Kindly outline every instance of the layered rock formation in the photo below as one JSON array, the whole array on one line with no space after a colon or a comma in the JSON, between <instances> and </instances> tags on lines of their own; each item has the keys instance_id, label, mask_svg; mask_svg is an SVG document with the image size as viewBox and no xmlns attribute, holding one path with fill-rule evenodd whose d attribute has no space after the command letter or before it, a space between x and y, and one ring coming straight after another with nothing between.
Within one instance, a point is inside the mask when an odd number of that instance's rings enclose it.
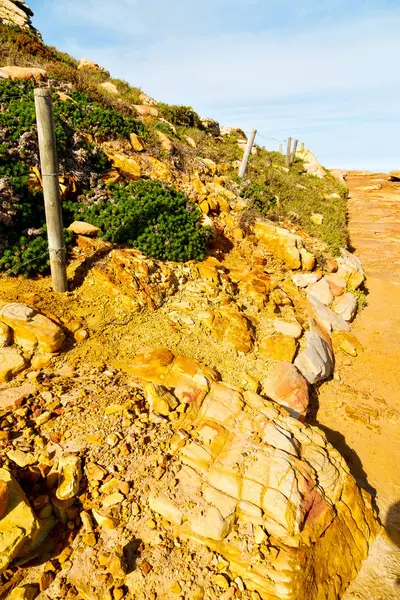
<instances>
[{"instance_id":1,"label":"layered rock formation","mask_svg":"<svg viewBox=\"0 0 400 600\"><path fill-rule=\"evenodd\" d=\"M20 27L25 29L29 29L33 31L37 34L37 31L33 28L31 19L34 14L27 4L22 0L0 0L0 22L2 22Z\"/></svg>"},{"instance_id":2,"label":"layered rock formation","mask_svg":"<svg viewBox=\"0 0 400 600\"><path fill-rule=\"evenodd\" d=\"M176 433L171 440L170 451L174 457L161 481L151 490L150 507L174 525L178 536L195 540L217 552L229 561L232 572L240 576L248 589L257 590L264 600L312 598L316 600L338 599L358 571L378 530L369 495L358 488L344 460L318 429L299 423L276 404L254 393L217 381L217 374L196 361L175 356L166 349L137 356L129 370L152 387L152 404L156 407L154 395L187 404L187 410L176 424Z\"/></svg>"}]
</instances>

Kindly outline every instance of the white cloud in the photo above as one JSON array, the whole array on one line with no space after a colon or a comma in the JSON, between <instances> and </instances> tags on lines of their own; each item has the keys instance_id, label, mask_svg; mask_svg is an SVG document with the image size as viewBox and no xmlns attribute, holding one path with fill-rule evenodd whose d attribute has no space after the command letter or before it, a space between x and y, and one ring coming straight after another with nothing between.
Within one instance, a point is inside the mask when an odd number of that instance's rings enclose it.
<instances>
[{"instance_id":1,"label":"white cloud","mask_svg":"<svg viewBox=\"0 0 400 600\"><path fill-rule=\"evenodd\" d=\"M77 57L86 56L104 65L116 76L127 80L157 98L171 103L190 104L203 114L216 117L226 124L236 124L248 129L253 126L273 137L285 137L288 132L310 141L326 164L338 163L341 156L349 162L359 155L379 164L387 163L396 152L394 131L400 132L398 109L400 98L400 85L394 65L394 57L400 53L400 10L316 28L311 26L308 31L295 34L277 30L273 32L209 35L190 35L190 29L183 28L175 38L171 33L178 27L166 28L156 39L143 37L139 44L135 33L149 29L149 13L156 0L136 5L136 0L120 0L111 4L102 0L96 0L97 14L92 15L93 0L83 6L79 3L81 13L86 19L103 23L112 18L110 4L114 15L114 24L123 33L132 32L132 37L117 36L114 42L97 49L85 43L69 40L63 46ZM172 0L164 5L163 15L181 5L181 0ZM221 9L229 0L215 0L214 10ZM309 10L309 1L299 3L298 9ZM210 0L206 0L202 7L210 8ZM132 22L132 13L140 17ZM194 17L198 14L193 6Z\"/></svg>"}]
</instances>

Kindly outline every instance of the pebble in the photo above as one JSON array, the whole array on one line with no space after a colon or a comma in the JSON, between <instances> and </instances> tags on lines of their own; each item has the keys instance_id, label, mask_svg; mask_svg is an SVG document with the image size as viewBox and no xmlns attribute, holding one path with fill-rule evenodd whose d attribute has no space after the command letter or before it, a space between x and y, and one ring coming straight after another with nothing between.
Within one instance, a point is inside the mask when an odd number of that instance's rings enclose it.
<instances>
[{"instance_id":1,"label":"pebble","mask_svg":"<svg viewBox=\"0 0 400 600\"><path fill-rule=\"evenodd\" d=\"M103 506L105 507L109 507L114 506L121 503L124 499L124 496L120 493L116 492L106 497L103 501Z\"/></svg>"},{"instance_id":2,"label":"pebble","mask_svg":"<svg viewBox=\"0 0 400 600\"><path fill-rule=\"evenodd\" d=\"M227 590L230 586L228 578L223 574L218 574L213 577L213 583L222 589L223 589Z\"/></svg>"},{"instance_id":3,"label":"pebble","mask_svg":"<svg viewBox=\"0 0 400 600\"><path fill-rule=\"evenodd\" d=\"M118 444L119 440L118 436L114 433L113 434L109 434L106 438L106 443L112 448L113 448Z\"/></svg>"},{"instance_id":4,"label":"pebble","mask_svg":"<svg viewBox=\"0 0 400 600\"><path fill-rule=\"evenodd\" d=\"M49 588L53 581L54 581L55 577L54 573L50 571L48 571L43 573L39 576L38 585L39 583L40 592L43 592Z\"/></svg>"}]
</instances>

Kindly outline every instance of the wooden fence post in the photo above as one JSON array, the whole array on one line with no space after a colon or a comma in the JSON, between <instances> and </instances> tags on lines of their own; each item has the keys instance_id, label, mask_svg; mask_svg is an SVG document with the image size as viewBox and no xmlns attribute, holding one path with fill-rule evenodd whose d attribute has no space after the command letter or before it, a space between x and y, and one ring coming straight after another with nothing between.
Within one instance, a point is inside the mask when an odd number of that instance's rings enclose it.
<instances>
[{"instance_id":1,"label":"wooden fence post","mask_svg":"<svg viewBox=\"0 0 400 600\"><path fill-rule=\"evenodd\" d=\"M281 143L279 146L279 153L282 154L283 154L283 146Z\"/></svg>"},{"instance_id":2,"label":"wooden fence post","mask_svg":"<svg viewBox=\"0 0 400 600\"><path fill-rule=\"evenodd\" d=\"M47 229L51 271L53 288L55 292L66 292L68 288L66 269L66 251L64 243L61 205L58 174L58 165L56 149L56 141L54 127L51 90L46 89L35 89L34 93L38 133L39 146Z\"/></svg>"},{"instance_id":3,"label":"wooden fence post","mask_svg":"<svg viewBox=\"0 0 400 600\"><path fill-rule=\"evenodd\" d=\"M291 147L292 139L290 136L287 141L287 145L286 162L286 167L288 168L290 167L291 159Z\"/></svg>"},{"instance_id":4,"label":"wooden fence post","mask_svg":"<svg viewBox=\"0 0 400 600\"><path fill-rule=\"evenodd\" d=\"M304 150L305 148L305 144L303 141L301 144L301 150Z\"/></svg>"},{"instance_id":5,"label":"wooden fence post","mask_svg":"<svg viewBox=\"0 0 400 600\"><path fill-rule=\"evenodd\" d=\"M297 149L298 144L298 140L296 139L295 138L294 143L293 150L291 156L291 166L294 163Z\"/></svg>"},{"instance_id":6,"label":"wooden fence post","mask_svg":"<svg viewBox=\"0 0 400 600\"><path fill-rule=\"evenodd\" d=\"M249 159L253 146L257 131L256 129L252 129L250 132L249 136L242 161L239 171L239 178L242 180L246 172Z\"/></svg>"}]
</instances>

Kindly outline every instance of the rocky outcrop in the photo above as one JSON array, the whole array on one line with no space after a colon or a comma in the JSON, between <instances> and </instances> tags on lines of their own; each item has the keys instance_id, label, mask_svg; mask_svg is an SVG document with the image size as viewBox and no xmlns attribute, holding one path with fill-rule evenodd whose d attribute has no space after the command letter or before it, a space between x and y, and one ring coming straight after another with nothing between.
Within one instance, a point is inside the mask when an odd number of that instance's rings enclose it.
<instances>
[{"instance_id":1,"label":"rocky outcrop","mask_svg":"<svg viewBox=\"0 0 400 600\"><path fill-rule=\"evenodd\" d=\"M314 175L319 178L325 178L327 174L326 170L321 166L318 160L312 152L305 148L296 152L296 156L304 161L304 168L307 174Z\"/></svg>"},{"instance_id":2,"label":"rocky outcrop","mask_svg":"<svg viewBox=\"0 0 400 600\"><path fill-rule=\"evenodd\" d=\"M180 402L187 405L187 411L176 424L176 433L171 440L171 453L175 458L170 461L162 478L151 490L149 501L151 509L171 523L179 537L195 540L217 552L229 562L232 573L242 578L247 589L256 590L264 600L310 598L317 600L331 600L339 598L358 571L378 530L369 495L358 488L344 460L318 429L300 423L275 404L258 395L218 381L215 373L193 360L177 357L165 349L136 357L128 370L144 381L162 386Z\"/></svg>"},{"instance_id":3,"label":"rocky outcrop","mask_svg":"<svg viewBox=\"0 0 400 600\"><path fill-rule=\"evenodd\" d=\"M47 78L47 73L44 69L32 67L6 66L1 68L0 69L0 77L7 79L15 79L22 80L33 79L36 81L40 81Z\"/></svg>"},{"instance_id":4,"label":"rocky outcrop","mask_svg":"<svg viewBox=\"0 0 400 600\"><path fill-rule=\"evenodd\" d=\"M29 29L37 34L37 31L33 28L31 19L34 14L27 4L22 0L0 0L0 22L17 26L25 29Z\"/></svg>"}]
</instances>

